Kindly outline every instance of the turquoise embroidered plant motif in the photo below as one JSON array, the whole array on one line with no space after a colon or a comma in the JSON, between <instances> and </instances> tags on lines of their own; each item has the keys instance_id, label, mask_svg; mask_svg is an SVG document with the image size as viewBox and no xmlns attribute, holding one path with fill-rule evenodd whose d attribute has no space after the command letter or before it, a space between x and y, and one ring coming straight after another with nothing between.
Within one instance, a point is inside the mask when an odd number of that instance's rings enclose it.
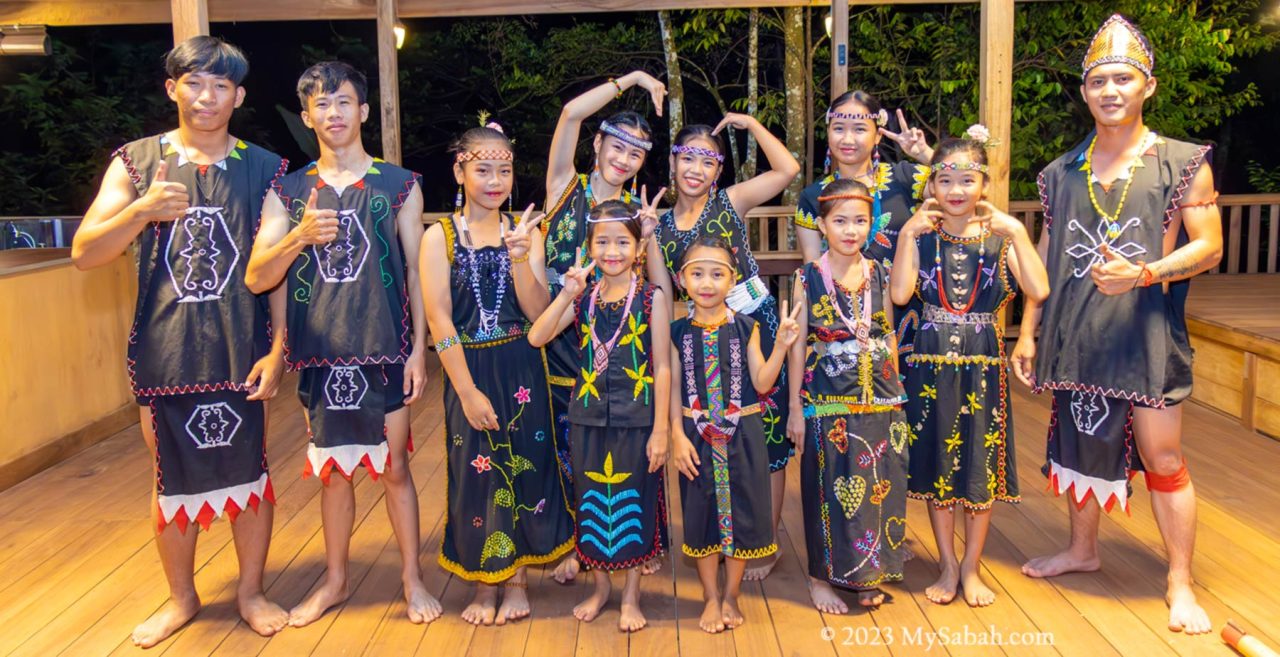
<instances>
[{"instance_id":1,"label":"turquoise embroidered plant motif","mask_svg":"<svg viewBox=\"0 0 1280 657\"><path fill-rule=\"evenodd\" d=\"M623 547L632 543L643 543L640 534L642 527L639 517L643 510L637 501L626 502L640 499L640 493L634 488L624 488L615 494L613 488L627 480L632 473L614 472L611 451L606 456L602 473L589 471L585 473L591 481L605 485L604 495L595 489L584 492L580 512L594 515L582 521L583 531L579 538L579 542L592 544L610 559Z\"/></svg>"}]
</instances>

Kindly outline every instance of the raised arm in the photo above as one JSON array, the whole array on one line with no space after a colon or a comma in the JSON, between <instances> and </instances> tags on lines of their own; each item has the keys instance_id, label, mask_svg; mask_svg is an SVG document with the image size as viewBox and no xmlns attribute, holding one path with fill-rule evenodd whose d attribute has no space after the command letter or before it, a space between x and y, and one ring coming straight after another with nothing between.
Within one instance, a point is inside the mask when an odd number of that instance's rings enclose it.
<instances>
[{"instance_id":1,"label":"raised arm","mask_svg":"<svg viewBox=\"0 0 1280 657\"><path fill-rule=\"evenodd\" d=\"M754 386L757 392L762 395L770 391L774 386L785 362L789 351L793 344L798 341L799 325L796 320L804 306L797 304L790 313L788 303L784 300L781 307L780 324L774 346L769 356L764 358L760 344L758 325L752 334L748 347L748 362Z\"/></svg>"},{"instance_id":2,"label":"raised arm","mask_svg":"<svg viewBox=\"0 0 1280 657\"><path fill-rule=\"evenodd\" d=\"M755 118L744 114L728 113L712 133L717 133L727 126L747 130L754 136L770 165L771 169L732 186L727 189L728 196L735 210L741 215L777 196L791 183L800 172L800 165L788 150L786 146Z\"/></svg>"}]
</instances>

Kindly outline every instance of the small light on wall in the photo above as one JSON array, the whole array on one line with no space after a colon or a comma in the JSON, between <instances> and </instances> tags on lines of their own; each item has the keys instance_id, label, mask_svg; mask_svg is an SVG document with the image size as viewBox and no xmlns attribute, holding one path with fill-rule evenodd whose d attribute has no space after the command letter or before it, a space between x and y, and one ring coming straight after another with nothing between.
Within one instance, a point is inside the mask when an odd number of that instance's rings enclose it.
<instances>
[{"instance_id":1,"label":"small light on wall","mask_svg":"<svg viewBox=\"0 0 1280 657\"><path fill-rule=\"evenodd\" d=\"M407 29L404 23L397 19L393 27L393 30L395 37L396 50L402 49L407 33Z\"/></svg>"},{"instance_id":2,"label":"small light on wall","mask_svg":"<svg viewBox=\"0 0 1280 657\"><path fill-rule=\"evenodd\" d=\"M828 13L824 19L824 23L826 35L830 38L832 34L833 22L833 18L832 14Z\"/></svg>"},{"instance_id":3,"label":"small light on wall","mask_svg":"<svg viewBox=\"0 0 1280 657\"><path fill-rule=\"evenodd\" d=\"M45 26L29 25L0 25L0 56L47 56L51 54L51 44L47 34Z\"/></svg>"}]
</instances>

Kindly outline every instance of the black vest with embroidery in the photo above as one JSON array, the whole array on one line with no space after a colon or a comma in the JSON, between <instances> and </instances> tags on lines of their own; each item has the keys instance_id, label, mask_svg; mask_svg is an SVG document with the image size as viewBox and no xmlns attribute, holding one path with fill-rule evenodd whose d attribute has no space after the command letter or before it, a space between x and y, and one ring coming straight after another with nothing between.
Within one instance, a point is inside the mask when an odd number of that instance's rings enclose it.
<instances>
[{"instance_id":1,"label":"black vest with embroidery","mask_svg":"<svg viewBox=\"0 0 1280 657\"><path fill-rule=\"evenodd\" d=\"M716 195L709 198L696 223L687 231L678 230L673 210L668 210L660 218L653 237L663 254L666 267L674 279L683 255L693 241L701 235L713 235L721 237L727 241L733 250L736 268L736 283L740 283L758 274L759 269L750 249L746 227L730 201L726 190L720 190ZM688 300L687 292L677 284L679 300Z\"/></svg>"},{"instance_id":2,"label":"black vest with embroidery","mask_svg":"<svg viewBox=\"0 0 1280 657\"><path fill-rule=\"evenodd\" d=\"M257 146L239 140L222 161L205 167L186 161L179 150L161 134L126 144L112 154L122 160L139 196L148 191L161 161L168 162L166 180L186 185L190 206L184 216L172 222L152 222L138 236L138 292L134 323L128 350L128 368L134 394L142 397L233 389L240 391L255 362L269 352L270 342L267 297L252 294L243 283L266 192L287 168L287 161Z\"/></svg>"},{"instance_id":3,"label":"black vest with embroidery","mask_svg":"<svg viewBox=\"0 0 1280 657\"><path fill-rule=\"evenodd\" d=\"M597 201L592 195L587 174L577 174L548 211L548 216L541 225L544 227L546 267L562 275L575 265L574 259L577 248L585 245L588 214ZM549 286L553 297L558 293L561 286L553 281ZM624 202L632 202L632 196L625 189L619 199Z\"/></svg>"},{"instance_id":4,"label":"black vest with embroidery","mask_svg":"<svg viewBox=\"0 0 1280 657\"><path fill-rule=\"evenodd\" d=\"M604 427L646 427L654 424L654 379L650 324L654 287L640 279L638 289L627 308L622 308L625 298L614 303L597 302L594 322L589 318L590 288L576 302L575 320L581 351L581 364L569 403L569 421L575 424ZM605 347L616 331L618 338L609 354L606 372L596 372L593 360L598 350ZM593 330L600 346L594 348L590 342Z\"/></svg>"},{"instance_id":5,"label":"black vest with embroidery","mask_svg":"<svg viewBox=\"0 0 1280 657\"><path fill-rule=\"evenodd\" d=\"M364 177L341 190L323 181L314 163L284 176L276 190L290 215L291 225L300 224L311 190L317 190L317 207L338 211L338 236L328 244L307 246L291 265L287 277L287 359L291 369L320 366L404 363L410 351L412 331L405 269L417 263L405 263L396 224L398 211L421 177L416 173L376 159Z\"/></svg>"},{"instance_id":6,"label":"black vest with embroidery","mask_svg":"<svg viewBox=\"0 0 1280 657\"><path fill-rule=\"evenodd\" d=\"M729 410L736 403L741 410L757 406L759 399L752 380L747 353L752 335L757 331L757 321L745 313L734 313L733 320L715 329L705 329L688 316L674 321L671 326L671 341L680 357L681 369L671 373L673 386L679 386L679 397L682 407L689 408L689 399L692 391L699 410L709 412L714 425L724 429L725 423L712 409ZM719 379L718 394L712 400L708 383L713 376ZM708 353L713 345L717 356L714 367L708 369ZM708 337L713 337L715 344L709 343ZM690 435L691 441L698 438ZM758 413L758 407L751 412Z\"/></svg>"},{"instance_id":7,"label":"black vest with embroidery","mask_svg":"<svg viewBox=\"0 0 1280 657\"><path fill-rule=\"evenodd\" d=\"M902 161L897 163L880 162L871 193L879 200L879 214L873 217L873 229L864 248L864 254L882 265L891 266L896 250L897 237L902 226L910 219L921 196L929 173L929 166L909 161ZM839 178L838 173L832 173L802 189L798 202L794 223L802 227L818 230L819 210L820 204L817 199L827 185Z\"/></svg>"},{"instance_id":8,"label":"black vest with embroidery","mask_svg":"<svg viewBox=\"0 0 1280 657\"><path fill-rule=\"evenodd\" d=\"M1049 165L1038 178L1049 243L1047 265L1052 293L1044 305L1036 375L1039 388L1089 391L1160 407L1190 394L1191 354L1184 313L1189 280L1170 284L1167 293L1161 285L1139 287L1119 295L1103 295L1092 282L1090 267L1104 262L1101 245L1131 261L1153 262L1163 257L1164 238L1178 206L1210 148L1160 137L1142 157L1116 222L1103 220L1090 200L1089 185L1103 209L1113 214L1125 192L1126 181L1120 178L1105 192L1099 183L1087 180L1083 167L1092 136ZM1180 246L1188 240L1182 229L1175 242Z\"/></svg>"}]
</instances>

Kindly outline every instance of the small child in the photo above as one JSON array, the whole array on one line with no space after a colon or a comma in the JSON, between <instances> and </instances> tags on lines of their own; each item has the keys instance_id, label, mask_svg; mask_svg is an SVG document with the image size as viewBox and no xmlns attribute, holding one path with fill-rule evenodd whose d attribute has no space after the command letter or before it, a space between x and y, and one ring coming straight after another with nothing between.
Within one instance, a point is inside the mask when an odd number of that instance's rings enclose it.
<instances>
[{"instance_id":1,"label":"small child","mask_svg":"<svg viewBox=\"0 0 1280 657\"><path fill-rule=\"evenodd\" d=\"M878 584L903 578L906 502L908 428L902 408L905 398L897 370L897 353L886 267L862 253L871 227L874 199L863 184L847 178L830 182L819 197L820 229L829 249L798 272L792 297L797 307L809 309L798 320L806 341L793 344L790 362L791 411L788 429L801 459L801 485L811 600L824 613L843 614L849 610L831 585L857 590L859 605L873 608L885 600Z\"/></svg>"},{"instance_id":2,"label":"small child","mask_svg":"<svg viewBox=\"0 0 1280 657\"><path fill-rule=\"evenodd\" d=\"M736 279L733 250L721 237L706 235L695 238L685 251L678 272L680 283L693 302L690 315L671 324L672 368L680 373L680 387L672 386L671 431L673 461L685 478L680 480L683 505L684 554L695 558L706 604L698 625L706 632L714 633L739 626L744 622L737 600L747 560L777 553L772 529L769 466L763 423L760 414L760 396L774 387L788 349L800 336L794 313L789 313L784 301L776 345L767 361L761 352L759 324L745 313L733 313L725 300ZM725 556L726 580L723 597L718 584L719 559Z\"/></svg>"},{"instance_id":3,"label":"small child","mask_svg":"<svg viewBox=\"0 0 1280 657\"><path fill-rule=\"evenodd\" d=\"M994 594L980 579L980 562L994 501L1019 502L1014 454L1003 325L999 313L1020 287L1033 303L1042 302L1049 294L1047 273L1023 225L983 200L988 180L985 128L974 126L967 131L971 138L945 140L934 153L925 201L902 231L891 279L893 301L903 305L914 296L922 303L922 322L914 343L914 352L906 358L907 415L911 430L909 496L930 501L930 518L940 557L941 578L926 589L926 596L935 603L948 604L962 586L967 604L984 607L994 602ZM958 505L964 506L966 535L964 559L958 562L954 547L954 509Z\"/></svg>"},{"instance_id":4,"label":"small child","mask_svg":"<svg viewBox=\"0 0 1280 657\"><path fill-rule=\"evenodd\" d=\"M572 266L564 275L562 290L529 331L530 344L541 348L575 322L582 346L577 379L568 405L570 450L574 478L577 558L594 571L595 591L574 609L574 616L587 623L595 619L608 601L611 589L610 571L627 571L618 629L626 633L642 629L647 622L639 606L640 566L662 555L668 543L663 468L667 457L670 390L668 307L661 291L637 276L634 265L642 249L642 212L656 220L656 214L648 203L641 212L620 201L604 201L590 210L587 218L586 241L592 261L587 267ZM588 275L597 268L601 274L585 296ZM574 263L582 261L580 248Z\"/></svg>"}]
</instances>

